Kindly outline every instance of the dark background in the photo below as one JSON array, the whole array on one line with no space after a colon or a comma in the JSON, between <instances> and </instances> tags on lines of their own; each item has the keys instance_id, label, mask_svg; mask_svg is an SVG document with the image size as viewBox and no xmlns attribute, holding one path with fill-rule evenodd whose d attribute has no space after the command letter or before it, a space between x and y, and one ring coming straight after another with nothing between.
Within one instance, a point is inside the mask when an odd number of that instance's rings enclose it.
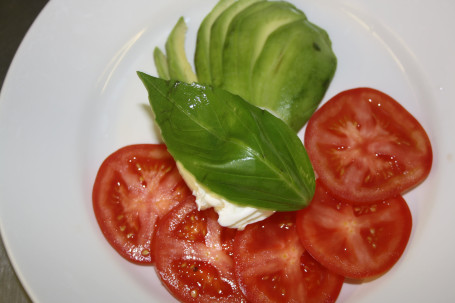
<instances>
[{"instance_id":1,"label":"dark background","mask_svg":"<svg viewBox=\"0 0 455 303\"><path fill-rule=\"evenodd\" d=\"M0 0L0 87L2 87L10 64L22 40L35 19L48 1L49 0ZM5 251L3 242L0 238L0 302L17 303L31 302L14 272Z\"/></svg>"}]
</instances>

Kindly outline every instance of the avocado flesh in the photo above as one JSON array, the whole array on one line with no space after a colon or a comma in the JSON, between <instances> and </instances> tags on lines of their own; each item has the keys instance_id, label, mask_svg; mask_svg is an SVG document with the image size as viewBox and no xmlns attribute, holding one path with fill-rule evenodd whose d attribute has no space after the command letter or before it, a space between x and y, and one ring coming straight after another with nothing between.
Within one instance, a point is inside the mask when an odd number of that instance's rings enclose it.
<instances>
[{"instance_id":1,"label":"avocado flesh","mask_svg":"<svg viewBox=\"0 0 455 303\"><path fill-rule=\"evenodd\" d=\"M203 21L198 31L194 61L197 73L193 72L192 68L186 57L184 45L187 28L183 18L179 19L166 43L166 54L155 48L154 58L159 76L164 79L173 79L191 83L196 82L222 88L239 95L254 105L267 109L290 125L295 131L299 131L317 107L322 99L333 77L337 63L336 57L332 51L330 39L325 31L308 21L304 13L291 4L283 1L251 0L221 0Z\"/></svg>"},{"instance_id":2,"label":"avocado flesh","mask_svg":"<svg viewBox=\"0 0 455 303\"><path fill-rule=\"evenodd\" d=\"M279 28L269 36L254 66L251 78L253 80L249 102L268 109L289 124L297 132L309 118L317 107L334 75L337 63L336 58L331 48L331 43L326 32L307 20L302 19Z\"/></svg>"},{"instance_id":3,"label":"avocado flesh","mask_svg":"<svg viewBox=\"0 0 455 303\"><path fill-rule=\"evenodd\" d=\"M187 28L186 24L182 16L181 17L171 32L166 42L165 46L168 64L169 71L169 75L170 79L178 80L189 83L197 82L197 78L195 73L193 72L192 67L188 60L186 56L185 47L185 39Z\"/></svg>"},{"instance_id":4,"label":"avocado flesh","mask_svg":"<svg viewBox=\"0 0 455 303\"><path fill-rule=\"evenodd\" d=\"M155 47L153 55L155 64L157 71L159 77L166 80L170 80L169 69L167 59L165 54L157 47Z\"/></svg>"},{"instance_id":5,"label":"avocado flesh","mask_svg":"<svg viewBox=\"0 0 455 303\"><path fill-rule=\"evenodd\" d=\"M210 39L212 24L222 12L235 2L237 0L220 0L217 4L212 10L204 19L199 27L197 35L195 55L194 59L195 63L196 73L200 83L205 84L211 84L211 78L210 59L209 55Z\"/></svg>"},{"instance_id":6,"label":"avocado flesh","mask_svg":"<svg viewBox=\"0 0 455 303\"><path fill-rule=\"evenodd\" d=\"M221 87L250 101L252 97L250 87L253 80L251 75L254 64L262 49L268 36L278 28L284 25L300 19L306 19L305 15L291 4L287 2L259 2L252 5L237 15L232 21L229 27L223 51L223 78L221 82Z\"/></svg>"},{"instance_id":7,"label":"avocado flesh","mask_svg":"<svg viewBox=\"0 0 455 303\"><path fill-rule=\"evenodd\" d=\"M220 14L211 27L210 36L210 47L209 56L210 60L211 79L210 83L214 86L220 86L223 76L223 51L225 40L229 26L234 17L242 11L251 5L262 0L239 0L231 5Z\"/></svg>"}]
</instances>

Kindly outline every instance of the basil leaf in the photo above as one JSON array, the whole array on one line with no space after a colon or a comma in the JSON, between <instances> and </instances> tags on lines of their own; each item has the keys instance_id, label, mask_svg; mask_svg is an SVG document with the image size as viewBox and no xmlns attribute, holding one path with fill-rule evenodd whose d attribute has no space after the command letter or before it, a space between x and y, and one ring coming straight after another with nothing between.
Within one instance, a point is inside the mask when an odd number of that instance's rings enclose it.
<instances>
[{"instance_id":1,"label":"basil leaf","mask_svg":"<svg viewBox=\"0 0 455 303\"><path fill-rule=\"evenodd\" d=\"M307 206L314 193L315 181L314 173L303 144L294 131L281 120L268 112L248 103L240 97L221 89L195 83L191 84L177 81L168 81L137 72L148 91L150 103L155 115L156 122L161 130L163 139L173 157L206 188L231 202L239 205L281 211L297 210Z\"/></svg>"}]
</instances>

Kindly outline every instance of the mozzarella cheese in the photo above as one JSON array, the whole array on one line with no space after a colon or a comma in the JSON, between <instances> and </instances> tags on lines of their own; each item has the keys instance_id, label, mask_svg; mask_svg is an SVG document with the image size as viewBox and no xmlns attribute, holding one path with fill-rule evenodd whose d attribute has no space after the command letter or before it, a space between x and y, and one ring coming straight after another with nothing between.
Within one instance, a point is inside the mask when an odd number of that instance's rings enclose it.
<instances>
[{"instance_id":1,"label":"mozzarella cheese","mask_svg":"<svg viewBox=\"0 0 455 303\"><path fill-rule=\"evenodd\" d=\"M239 206L208 190L198 183L193 175L185 169L181 163L177 161L177 166L180 173L188 186L192 191L193 195L196 197L196 201L199 211L213 207L219 216L218 222L223 226L243 230L246 225L260 221L272 215L274 211L259 209L253 207L243 206Z\"/></svg>"}]
</instances>

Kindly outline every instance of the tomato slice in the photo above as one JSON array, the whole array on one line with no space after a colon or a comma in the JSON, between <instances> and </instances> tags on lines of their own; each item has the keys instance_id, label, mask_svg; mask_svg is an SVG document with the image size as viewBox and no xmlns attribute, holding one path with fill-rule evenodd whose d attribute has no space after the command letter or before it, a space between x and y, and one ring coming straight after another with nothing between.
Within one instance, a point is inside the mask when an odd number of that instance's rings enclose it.
<instances>
[{"instance_id":1,"label":"tomato slice","mask_svg":"<svg viewBox=\"0 0 455 303\"><path fill-rule=\"evenodd\" d=\"M94 212L101 230L108 241L120 255L135 263L148 264L153 263L152 249L151 245L157 221L166 214L176 205L190 196L191 192L180 175L173 159L163 144L142 144L123 147L107 157L100 167L94 183L92 196Z\"/></svg>"},{"instance_id":2,"label":"tomato slice","mask_svg":"<svg viewBox=\"0 0 455 303\"><path fill-rule=\"evenodd\" d=\"M275 214L263 221L248 225L244 230L237 233L234 243L234 256L236 263L236 274L241 288L250 302L334 302L338 296L342 286L344 278L326 269L312 258L305 250L300 241L296 229L295 218L296 212L284 212Z\"/></svg>"},{"instance_id":3,"label":"tomato slice","mask_svg":"<svg viewBox=\"0 0 455 303\"><path fill-rule=\"evenodd\" d=\"M185 202L179 205L166 216L159 224L154 241L156 264L156 270L161 280L171 293L178 299L183 302L246 302L246 301L238 286L234 276L234 261L232 255L233 238L237 230L223 227L217 221L218 217L213 208L199 212L193 196Z\"/></svg>"},{"instance_id":4,"label":"tomato slice","mask_svg":"<svg viewBox=\"0 0 455 303\"><path fill-rule=\"evenodd\" d=\"M297 213L297 229L303 245L312 256L324 266L345 277L359 279L380 275L390 269L398 260L403 253L409 240L412 226L412 217L406 202L401 196L370 203L351 204L334 198L321 183L317 180L315 194L309 206Z\"/></svg>"},{"instance_id":5,"label":"tomato slice","mask_svg":"<svg viewBox=\"0 0 455 303\"><path fill-rule=\"evenodd\" d=\"M358 202L374 201L384 199L401 193L421 182L429 173L432 163L432 148L428 137L425 131L416 119L397 102L389 96L379 91L369 88L359 88L345 91L335 96L314 113L309 121L305 133L305 146L316 173L332 194L341 199Z\"/></svg>"}]
</instances>

